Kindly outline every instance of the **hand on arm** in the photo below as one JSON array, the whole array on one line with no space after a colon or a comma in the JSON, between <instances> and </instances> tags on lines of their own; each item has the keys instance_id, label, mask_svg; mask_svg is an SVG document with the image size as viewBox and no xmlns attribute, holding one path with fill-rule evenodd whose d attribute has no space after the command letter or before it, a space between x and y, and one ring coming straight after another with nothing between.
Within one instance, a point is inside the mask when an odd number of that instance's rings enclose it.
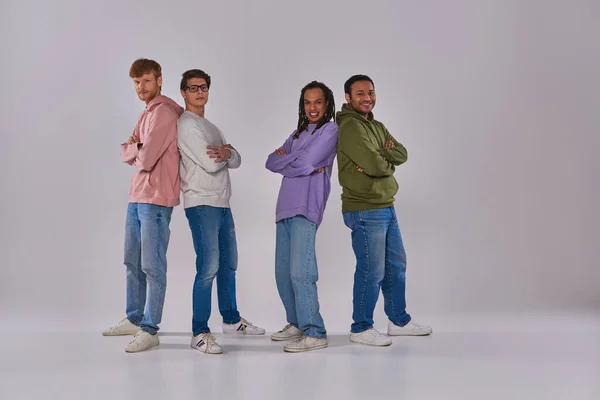
<instances>
[{"instance_id":1,"label":"hand on arm","mask_svg":"<svg viewBox=\"0 0 600 400\"><path fill-rule=\"evenodd\" d=\"M227 161L222 160L220 161L216 159L220 151L216 151L211 147L217 147L221 148L223 146L214 146L209 144L206 140L200 126L193 121L186 121L179 126L178 142L178 146L181 152L201 168L210 173L214 173L227 165ZM228 149L229 152L234 151Z\"/></svg>"},{"instance_id":2,"label":"hand on arm","mask_svg":"<svg viewBox=\"0 0 600 400\"><path fill-rule=\"evenodd\" d=\"M230 160L232 153L231 147L221 146L207 146L207 152L206 152L210 159L214 159L214 162L217 163Z\"/></svg>"},{"instance_id":3,"label":"hand on arm","mask_svg":"<svg viewBox=\"0 0 600 400\"><path fill-rule=\"evenodd\" d=\"M291 149L291 145L295 131L283 144L280 148L277 149L269 155L266 162L265 167L272 172L279 173L282 169L288 165L297 158L297 155L292 155L288 154Z\"/></svg>"},{"instance_id":4,"label":"hand on arm","mask_svg":"<svg viewBox=\"0 0 600 400\"><path fill-rule=\"evenodd\" d=\"M131 165L137 156L140 148L141 148L141 143L139 143L139 139L137 135L133 134L129 138L127 142L121 144L121 155L123 162L127 163L127 164Z\"/></svg>"},{"instance_id":5,"label":"hand on arm","mask_svg":"<svg viewBox=\"0 0 600 400\"><path fill-rule=\"evenodd\" d=\"M241 156L237 150L230 144L228 144L226 139L222 131L218 128L223 144L220 148L219 152L223 157L220 158L223 159L227 162L227 167L230 169L235 169L241 167ZM216 159L215 162L219 162ZM210 147L208 150L211 151Z\"/></svg>"},{"instance_id":6,"label":"hand on arm","mask_svg":"<svg viewBox=\"0 0 600 400\"><path fill-rule=\"evenodd\" d=\"M387 129L385 129L386 142L384 149L381 150L382 155L391 163L397 166L402 164L407 161L407 151L405 147L393 138Z\"/></svg>"}]
</instances>

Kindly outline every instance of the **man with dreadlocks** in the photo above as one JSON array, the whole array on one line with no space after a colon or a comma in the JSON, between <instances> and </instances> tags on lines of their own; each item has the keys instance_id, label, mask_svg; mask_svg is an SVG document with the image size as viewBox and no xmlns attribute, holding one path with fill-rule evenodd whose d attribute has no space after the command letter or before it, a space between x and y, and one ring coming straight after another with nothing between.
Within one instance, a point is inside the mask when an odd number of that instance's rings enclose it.
<instances>
[{"instance_id":1,"label":"man with dreadlocks","mask_svg":"<svg viewBox=\"0 0 600 400\"><path fill-rule=\"evenodd\" d=\"M323 215L330 192L330 179L337 146L337 124L333 121L335 112L334 96L331 90L321 82L313 81L302 89L299 102L299 117L297 128L283 144L267 157L266 168L273 172L283 175L276 208L276 248L275 271L277 288L285 309L288 324L280 331L270 337L275 341L296 340L283 347L285 352L300 352L321 349L327 347L326 330L319 309L317 290L318 271L315 250L315 238L317 230L323 219Z\"/></svg>"},{"instance_id":2,"label":"man with dreadlocks","mask_svg":"<svg viewBox=\"0 0 600 400\"><path fill-rule=\"evenodd\" d=\"M430 327L415 323L406 311L405 286L406 256L394 207L394 197L398 189L398 185L393 175L396 167L407 161L407 152L404 146L394 139L382 123L374 119L372 111L375 105L376 99L373 81L366 75L354 75L346 81L344 86L346 102L336 117L339 127L339 135L337 159L339 181L342 187L342 211L345 224L352 230L352 244L356 259L356 270L354 275L353 310L350 341L373 346L385 346L393 344L389 336L415 336L428 335L433 331ZM380 289L384 298L384 310L389 320L386 336L373 328L373 316Z\"/></svg>"}]
</instances>

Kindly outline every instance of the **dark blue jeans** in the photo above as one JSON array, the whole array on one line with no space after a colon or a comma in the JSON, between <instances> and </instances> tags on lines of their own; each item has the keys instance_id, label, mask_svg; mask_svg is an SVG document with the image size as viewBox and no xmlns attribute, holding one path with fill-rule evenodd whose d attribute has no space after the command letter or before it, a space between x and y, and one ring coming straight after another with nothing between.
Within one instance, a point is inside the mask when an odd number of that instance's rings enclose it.
<instances>
[{"instance_id":1,"label":"dark blue jeans","mask_svg":"<svg viewBox=\"0 0 600 400\"><path fill-rule=\"evenodd\" d=\"M390 321L399 326L404 326L412 319L406 311L405 291L406 287L406 255L394 207L387 208L343 213L344 223L352 230L352 244L357 263L354 276L353 299L353 323L351 327L351 332L358 333L372 328L374 323L373 316L380 289L383 293L384 301L384 310Z\"/></svg>"},{"instance_id":2,"label":"dark blue jeans","mask_svg":"<svg viewBox=\"0 0 600 400\"><path fill-rule=\"evenodd\" d=\"M210 332L208 325L211 311L212 284L216 275L219 310L223 318L223 322L229 324L236 324L241 320L236 301L236 273L238 260L237 245L233 217L230 209L207 206L198 206L185 209L185 213L191 230L196 256L196 274L193 289L193 308L192 329L193 335Z\"/></svg>"}]
</instances>

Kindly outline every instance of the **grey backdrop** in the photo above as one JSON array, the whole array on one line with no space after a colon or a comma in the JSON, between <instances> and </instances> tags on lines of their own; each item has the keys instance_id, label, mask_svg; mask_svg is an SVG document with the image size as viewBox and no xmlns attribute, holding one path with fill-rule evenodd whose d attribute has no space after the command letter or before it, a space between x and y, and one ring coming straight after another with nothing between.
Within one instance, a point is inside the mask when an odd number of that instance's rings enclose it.
<instances>
[{"instance_id":1,"label":"grey backdrop","mask_svg":"<svg viewBox=\"0 0 600 400\"><path fill-rule=\"evenodd\" d=\"M137 98L127 70L134 59L147 56L163 64L165 93L183 105L177 88L182 71L201 67L214 77L206 116L220 127L244 157L241 169L232 172L234 196L232 202L239 244L238 302L244 316L272 331L286 323L274 282L274 210L280 178L264 169L265 158L291 133L296 123L300 87L316 78L333 88L338 110L343 101L343 83L351 74L368 73L375 81L378 98L375 114L408 149L410 160L395 173L400 185L397 207L408 256L408 305L416 319L440 329L441 318L455 315L546 314L600 311L600 272L597 255L600 191L598 184L600 34L600 3L592 0L497 0L283 1L279 0L233 1L2 1L0 16L2 85L0 172L2 190L0 213L0 310L14 319L4 327L98 331L124 316L125 269L122 263L124 223L131 167L119 162L119 144L128 138L143 104ZM349 329L354 258L341 214L340 188L334 175L331 196L317 240L320 273L319 292L325 322L330 332ZM194 255L187 221L180 205L173 214L166 302L162 328L187 332L190 328ZM381 299L377 311L377 326L385 324ZM214 306L212 328L219 331L218 310Z\"/></svg>"}]
</instances>

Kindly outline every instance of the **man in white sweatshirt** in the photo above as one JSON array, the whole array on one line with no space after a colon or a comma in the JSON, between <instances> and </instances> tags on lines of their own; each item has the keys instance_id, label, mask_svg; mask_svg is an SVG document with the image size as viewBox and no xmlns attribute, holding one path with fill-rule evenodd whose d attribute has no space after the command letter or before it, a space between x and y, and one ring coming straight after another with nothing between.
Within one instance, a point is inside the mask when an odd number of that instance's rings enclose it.
<instances>
[{"instance_id":1,"label":"man in white sweatshirt","mask_svg":"<svg viewBox=\"0 0 600 400\"><path fill-rule=\"evenodd\" d=\"M186 110L178 120L178 147L181 155L180 168L181 189L183 193L185 213L191 230L196 256L196 275L193 288L192 348L208 354L220 354L224 351L217 343L208 326L208 322L211 312L211 297L213 281L216 275L219 309L223 319L223 330L224 334L263 335L265 330L255 326L240 316L236 301L236 275L238 256L234 223L230 207L231 185L229 169L239 167L241 163L241 156L232 146L228 144L219 128L203 117L208 99L211 77L203 71L195 69L183 73L180 89L186 105Z\"/></svg>"}]
</instances>

